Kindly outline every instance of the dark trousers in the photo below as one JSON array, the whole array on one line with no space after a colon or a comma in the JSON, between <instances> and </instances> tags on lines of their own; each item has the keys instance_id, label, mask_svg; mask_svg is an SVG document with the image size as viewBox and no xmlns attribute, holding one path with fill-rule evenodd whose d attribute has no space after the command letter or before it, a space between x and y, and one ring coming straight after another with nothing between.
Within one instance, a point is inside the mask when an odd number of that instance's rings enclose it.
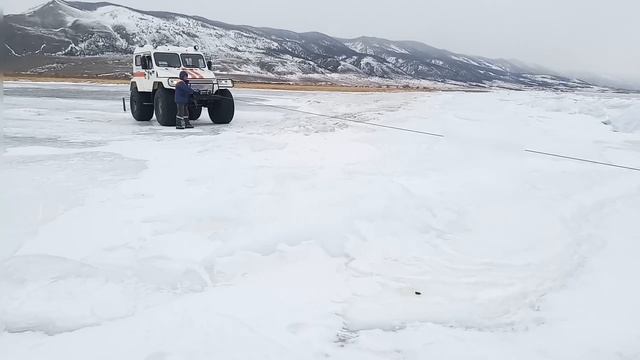
<instances>
[{"instance_id":1,"label":"dark trousers","mask_svg":"<svg viewBox=\"0 0 640 360\"><path fill-rule=\"evenodd\" d=\"M189 123L189 118L188 105L186 104L177 104L177 109L176 124L184 126L184 125Z\"/></svg>"}]
</instances>

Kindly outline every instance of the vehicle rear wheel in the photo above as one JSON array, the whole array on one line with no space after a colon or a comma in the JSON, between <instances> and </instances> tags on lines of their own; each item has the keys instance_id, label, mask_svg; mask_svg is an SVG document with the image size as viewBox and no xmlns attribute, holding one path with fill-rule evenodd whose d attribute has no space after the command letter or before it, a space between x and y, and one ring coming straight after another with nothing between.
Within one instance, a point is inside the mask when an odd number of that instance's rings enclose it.
<instances>
[{"instance_id":1,"label":"vehicle rear wheel","mask_svg":"<svg viewBox=\"0 0 640 360\"><path fill-rule=\"evenodd\" d=\"M202 107L200 106L190 105L188 109L189 113L189 120L198 120L200 117L202 113Z\"/></svg>"},{"instance_id":2,"label":"vehicle rear wheel","mask_svg":"<svg viewBox=\"0 0 640 360\"><path fill-rule=\"evenodd\" d=\"M209 116L213 123L218 124L229 124L233 119L235 111L234 99L231 93L228 89L221 89L215 92L216 98L209 104L208 109Z\"/></svg>"},{"instance_id":3,"label":"vehicle rear wheel","mask_svg":"<svg viewBox=\"0 0 640 360\"><path fill-rule=\"evenodd\" d=\"M156 118L159 124L163 126L175 126L176 122L177 108L174 97L174 91L162 88L156 90L154 103L155 111Z\"/></svg>"},{"instance_id":4,"label":"vehicle rear wheel","mask_svg":"<svg viewBox=\"0 0 640 360\"><path fill-rule=\"evenodd\" d=\"M153 118L154 108L152 104L152 93L140 93L135 85L131 87L130 96L130 110L133 117L136 121L149 121Z\"/></svg>"}]
</instances>

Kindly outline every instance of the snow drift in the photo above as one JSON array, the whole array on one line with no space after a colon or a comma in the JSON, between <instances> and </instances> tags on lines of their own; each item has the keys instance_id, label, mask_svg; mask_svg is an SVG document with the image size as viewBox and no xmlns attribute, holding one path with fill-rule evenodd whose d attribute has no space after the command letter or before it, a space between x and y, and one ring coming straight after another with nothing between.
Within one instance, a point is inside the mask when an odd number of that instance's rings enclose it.
<instances>
[{"instance_id":1,"label":"snow drift","mask_svg":"<svg viewBox=\"0 0 640 360\"><path fill-rule=\"evenodd\" d=\"M621 132L632 133L636 133L640 132L640 104L636 104L625 109L621 114L611 118L608 122L614 130Z\"/></svg>"}]
</instances>

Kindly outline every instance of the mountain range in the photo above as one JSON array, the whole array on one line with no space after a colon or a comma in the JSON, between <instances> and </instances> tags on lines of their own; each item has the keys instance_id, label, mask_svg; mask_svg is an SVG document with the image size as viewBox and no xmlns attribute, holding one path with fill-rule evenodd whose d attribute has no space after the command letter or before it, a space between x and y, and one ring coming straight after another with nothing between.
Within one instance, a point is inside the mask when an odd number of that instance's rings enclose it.
<instances>
[{"instance_id":1,"label":"mountain range","mask_svg":"<svg viewBox=\"0 0 640 360\"><path fill-rule=\"evenodd\" d=\"M576 89L595 88L588 82L556 74L541 68L529 66L519 62L464 55L436 48L414 41L394 41L369 37L342 39L316 32L299 33L285 30L228 24L200 17L167 12L145 11L105 2L94 3L54 0L21 14L6 15L2 23L6 55L15 64L30 64L31 68L22 68L21 72L56 73L74 59L126 59L136 46L165 44L183 46L197 45L214 60L216 71L224 73L293 81L310 80L349 84L359 84L366 82L401 85L442 84L485 87ZM126 60L121 60L119 72L126 73ZM102 73L114 73L113 69L103 68ZM106 67L115 62L104 62L99 66Z\"/></svg>"}]
</instances>

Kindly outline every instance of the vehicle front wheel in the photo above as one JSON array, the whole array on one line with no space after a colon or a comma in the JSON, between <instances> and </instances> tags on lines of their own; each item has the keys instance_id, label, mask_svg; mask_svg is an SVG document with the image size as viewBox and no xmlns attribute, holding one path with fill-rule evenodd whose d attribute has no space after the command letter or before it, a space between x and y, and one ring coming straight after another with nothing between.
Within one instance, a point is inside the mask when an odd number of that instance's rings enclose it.
<instances>
[{"instance_id":1,"label":"vehicle front wheel","mask_svg":"<svg viewBox=\"0 0 640 360\"><path fill-rule=\"evenodd\" d=\"M189 113L189 120L198 120L200 117L202 113L202 107L200 106L190 105L188 109Z\"/></svg>"},{"instance_id":2,"label":"vehicle front wheel","mask_svg":"<svg viewBox=\"0 0 640 360\"><path fill-rule=\"evenodd\" d=\"M154 100L155 114L157 120L160 125L165 126L175 126L176 122L177 108L174 97L174 91L162 88L161 88L156 91Z\"/></svg>"},{"instance_id":3,"label":"vehicle front wheel","mask_svg":"<svg viewBox=\"0 0 640 360\"><path fill-rule=\"evenodd\" d=\"M228 89L221 89L215 92L215 99L209 104L208 109L209 116L213 123L218 124L229 124L233 119L235 111L234 99L231 93Z\"/></svg>"},{"instance_id":4,"label":"vehicle front wheel","mask_svg":"<svg viewBox=\"0 0 640 360\"><path fill-rule=\"evenodd\" d=\"M131 87L130 96L130 110L133 117L136 121L149 121L152 119L154 112L154 108L152 104L152 93L140 93L135 85Z\"/></svg>"}]
</instances>

